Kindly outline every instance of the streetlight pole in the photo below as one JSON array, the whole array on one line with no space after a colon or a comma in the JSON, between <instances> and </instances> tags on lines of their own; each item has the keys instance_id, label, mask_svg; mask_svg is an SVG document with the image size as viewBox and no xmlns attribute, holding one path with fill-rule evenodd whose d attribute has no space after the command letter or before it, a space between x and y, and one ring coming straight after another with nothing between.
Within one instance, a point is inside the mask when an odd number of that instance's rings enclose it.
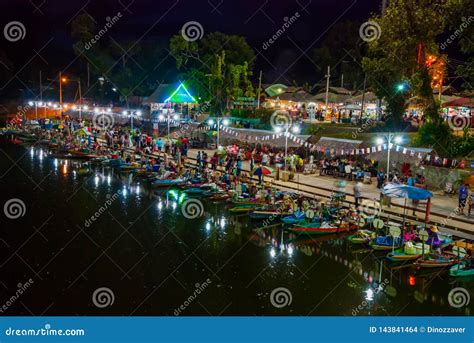
<instances>
[{"instance_id":1,"label":"streetlight pole","mask_svg":"<svg viewBox=\"0 0 474 343\"><path fill-rule=\"evenodd\" d=\"M60 108L60 115L61 119L63 115L62 104L62 74L63 73L59 72L59 92Z\"/></svg>"},{"instance_id":2,"label":"streetlight pole","mask_svg":"<svg viewBox=\"0 0 474 343\"><path fill-rule=\"evenodd\" d=\"M390 156L392 144L392 141L394 141L398 144L401 143L402 139L400 136L396 136L392 133L388 133L385 137L387 141L387 169L387 181L389 181L390 163ZM377 141L380 145L384 143L384 139L380 137Z\"/></svg>"}]
</instances>

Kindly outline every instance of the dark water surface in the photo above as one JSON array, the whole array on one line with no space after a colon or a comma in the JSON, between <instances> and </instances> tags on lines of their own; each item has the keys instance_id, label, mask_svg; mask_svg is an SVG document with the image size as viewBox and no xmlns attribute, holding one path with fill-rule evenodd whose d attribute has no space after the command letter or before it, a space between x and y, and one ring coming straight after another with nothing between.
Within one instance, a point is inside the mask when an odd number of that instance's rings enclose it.
<instances>
[{"instance_id":1,"label":"dark water surface","mask_svg":"<svg viewBox=\"0 0 474 343\"><path fill-rule=\"evenodd\" d=\"M292 241L293 237L279 226L255 231L259 224L248 220L246 215L233 216L226 210L231 204L202 200L205 214L195 219L186 219L181 212L181 205L164 191L153 197L144 182L132 180L107 167L97 166L91 175L79 175L78 162L50 158L39 148L16 146L2 142L0 166L2 207L10 198L20 199L25 205L25 215L17 219L9 219L2 213L0 261L1 265L0 304L7 304L1 315L174 315L181 306L180 315L470 315L474 298L468 306L454 308L448 304L448 294L454 287L462 287L472 294L474 289L474 278L453 279L447 275L447 271L419 272L411 268L391 269L383 259L384 254L351 247L343 237L324 237ZM94 305L92 293L103 286L113 291L114 303L102 309ZM271 292L280 287L286 288L288 297L280 296L280 301L292 302L283 308L275 307L270 300ZM102 212L94 222L89 219L98 211ZM25 289L25 283L31 278L33 282ZM18 297L12 300L18 289L22 290Z\"/></svg>"}]
</instances>

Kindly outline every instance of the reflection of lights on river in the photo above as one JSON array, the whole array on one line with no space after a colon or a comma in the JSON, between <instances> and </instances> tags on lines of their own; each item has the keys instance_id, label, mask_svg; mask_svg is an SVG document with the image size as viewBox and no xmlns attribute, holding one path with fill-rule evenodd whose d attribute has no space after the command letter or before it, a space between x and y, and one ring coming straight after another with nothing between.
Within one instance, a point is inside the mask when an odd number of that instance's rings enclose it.
<instances>
[{"instance_id":1,"label":"reflection of lights on river","mask_svg":"<svg viewBox=\"0 0 474 343\"><path fill-rule=\"evenodd\" d=\"M96 188L99 184L99 176L97 175L96 174L94 179L95 183Z\"/></svg>"},{"instance_id":2,"label":"reflection of lights on river","mask_svg":"<svg viewBox=\"0 0 474 343\"><path fill-rule=\"evenodd\" d=\"M34 155L34 150L33 146L30 150L30 156L33 157Z\"/></svg>"},{"instance_id":3,"label":"reflection of lights on river","mask_svg":"<svg viewBox=\"0 0 474 343\"><path fill-rule=\"evenodd\" d=\"M63 174L67 174L68 170L67 172L67 164L64 164L62 168L62 172Z\"/></svg>"},{"instance_id":4,"label":"reflection of lights on river","mask_svg":"<svg viewBox=\"0 0 474 343\"><path fill-rule=\"evenodd\" d=\"M226 220L223 216L220 221L220 226L223 230L225 228L226 222Z\"/></svg>"},{"instance_id":5,"label":"reflection of lights on river","mask_svg":"<svg viewBox=\"0 0 474 343\"><path fill-rule=\"evenodd\" d=\"M57 167L58 167L58 160L56 157L54 160L54 166Z\"/></svg>"},{"instance_id":6,"label":"reflection of lights on river","mask_svg":"<svg viewBox=\"0 0 474 343\"><path fill-rule=\"evenodd\" d=\"M158 204L158 209L161 210L162 210L163 206L163 205L162 201L159 201Z\"/></svg>"},{"instance_id":7,"label":"reflection of lights on river","mask_svg":"<svg viewBox=\"0 0 474 343\"><path fill-rule=\"evenodd\" d=\"M210 231L211 227L211 223L209 222L207 222L205 227L207 231Z\"/></svg>"},{"instance_id":8,"label":"reflection of lights on river","mask_svg":"<svg viewBox=\"0 0 474 343\"><path fill-rule=\"evenodd\" d=\"M107 177L107 184L110 185L111 183L111 177L109 174Z\"/></svg>"},{"instance_id":9,"label":"reflection of lights on river","mask_svg":"<svg viewBox=\"0 0 474 343\"><path fill-rule=\"evenodd\" d=\"M294 250L292 246L293 245L288 245L287 251L289 256L291 257L293 254Z\"/></svg>"},{"instance_id":10,"label":"reflection of lights on river","mask_svg":"<svg viewBox=\"0 0 474 343\"><path fill-rule=\"evenodd\" d=\"M41 162L43 159L43 151L41 148L39 151L39 158Z\"/></svg>"},{"instance_id":11,"label":"reflection of lights on river","mask_svg":"<svg viewBox=\"0 0 474 343\"><path fill-rule=\"evenodd\" d=\"M273 259L276 255L276 250L273 248L272 247L270 251L270 255Z\"/></svg>"},{"instance_id":12,"label":"reflection of lights on river","mask_svg":"<svg viewBox=\"0 0 474 343\"><path fill-rule=\"evenodd\" d=\"M123 187L122 192L123 196L126 197L127 195L127 191L126 187Z\"/></svg>"},{"instance_id":13,"label":"reflection of lights on river","mask_svg":"<svg viewBox=\"0 0 474 343\"><path fill-rule=\"evenodd\" d=\"M368 301L373 301L374 299L374 293L373 289L370 288L364 292L366 293L365 299Z\"/></svg>"},{"instance_id":14,"label":"reflection of lights on river","mask_svg":"<svg viewBox=\"0 0 474 343\"><path fill-rule=\"evenodd\" d=\"M138 195L140 192L140 187L138 184L136 187L136 194Z\"/></svg>"},{"instance_id":15,"label":"reflection of lights on river","mask_svg":"<svg viewBox=\"0 0 474 343\"><path fill-rule=\"evenodd\" d=\"M173 202L172 205L173 210L175 210L177 206L177 202Z\"/></svg>"},{"instance_id":16,"label":"reflection of lights on river","mask_svg":"<svg viewBox=\"0 0 474 343\"><path fill-rule=\"evenodd\" d=\"M415 276L410 275L408 279L409 285L411 286L415 286L416 284L416 280Z\"/></svg>"}]
</instances>

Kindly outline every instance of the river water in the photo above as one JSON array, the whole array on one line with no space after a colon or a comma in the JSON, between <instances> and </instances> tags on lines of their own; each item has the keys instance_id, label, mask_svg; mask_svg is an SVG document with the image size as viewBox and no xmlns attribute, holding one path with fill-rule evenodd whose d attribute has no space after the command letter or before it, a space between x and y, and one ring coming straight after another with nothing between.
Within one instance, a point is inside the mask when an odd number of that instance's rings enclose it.
<instances>
[{"instance_id":1,"label":"river water","mask_svg":"<svg viewBox=\"0 0 474 343\"><path fill-rule=\"evenodd\" d=\"M266 229L260 229L261 223L250 221L246 215L232 215L226 210L233 205L223 202L212 202L197 198L203 205L202 216L190 219L183 216L182 207L187 199L178 192L150 191L147 185L107 167L95 166L89 175L80 174L81 162L52 158L40 147L17 146L2 141L0 162L2 205L14 198L24 203L23 216L12 220L2 213L0 262L2 273L0 291L3 315L337 315L470 315L474 298L468 304L457 308L450 305L449 294L452 289L461 287L471 294L474 290L474 278L451 279L445 271L420 272L411 267L393 268L384 261L383 254L352 247L344 237L297 238L289 234L275 221Z\"/></svg>"}]
</instances>

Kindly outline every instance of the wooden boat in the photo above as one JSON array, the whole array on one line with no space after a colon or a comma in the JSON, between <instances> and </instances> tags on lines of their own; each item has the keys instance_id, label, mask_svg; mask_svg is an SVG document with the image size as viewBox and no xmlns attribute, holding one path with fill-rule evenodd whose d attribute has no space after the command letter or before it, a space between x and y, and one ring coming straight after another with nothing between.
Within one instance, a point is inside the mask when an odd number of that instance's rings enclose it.
<instances>
[{"instance_id":1,"label":"wooden boat","mask_svg":"<svg viewBox=\"0 0 474 343\"><path fill-rule=\"evenodd\" d=\"M403 261L409 261L416 260L422 256L422 254L408 254L402 249L398 249L393 252L388 253L386 257L389 260L394 262Z\"/></svg>"},{"instance_id":2,"label":"wooden boat","mask_svg":"<svg viewBox=\"0 0 474 343\"><path fill-rule=\"evenodd\" d=\"M280 219L285 223L288 224L297 224L303 222L305 219L305 214L302 212L298 212L296 213L291 214L293 215L286 216Z\"/></svg>"},{"instance_id":3,"label":"wooden boat","mask_svg":"<svg viewBox=\"0 0 474 343\"><path fill-rule=\"evenodd\" d=\"M209 196L208 199L213 200L226 200L230 198L230 195L226 193L221 193L223 194L217 194Z\"/></svg>"},{"instance_id":4,"label":"wooden boat","mask_svg":"<svg viewBox=\"0 0 474 343\"><path fill-rule=\"evenodd\" d=\"M423 268L434 268L447 267L452 265L456 262L454 261L456 260L448 258L442 255L432 253L432 254L427 255L417 260L415 263L418 267Z\"/></svg>"},{"instance_id":5,"label":"wooden boat","mask_svg":"<svg viewBox=\"0 0 474 343\"><path fill-rule=\"evenodd\" d=\"M184 190L187 194L195 194L199 195L204 193L206 190L200 187L191 187Z\"/></svg>"},{"instance_id":6,"label":"wooden boat","mask_svg":"<svg viewBox=\"0 0 474 343\"><path fill-rule=\"evenodd\" d=\"M291 213L286 212L282 212L277 210L265 209L261 209L263 210L256 210L252 211L249 213L249 217L253 219L259 219L276 218L280 218L280 217L289 215Z\"/></svg>"},{"instance_id":7,"label":"wooden boat","mask_svg":"<svg viewBox=\"0 0 474 343\"><path fill-rule=\"evenodd\" d=\"M159 179L152 182L152 187L162 188L176 186L184 184L187 181L183 179Z\"/></svg>"},{"instance_id":8,"label":"wooden boat","mask_svg":"<svg viewBox=\"0 0 474 343\"><path fill-rule=\"evenodd\" d=\"M374 250L381 251L386 251L400 248L402 244L402 240L400 237L394 238L390 236L381 236L374 239L369 243L370 247Z\"/></svg>"},{"instance_id":9,"label":"wooden boat","mask_svg":"<svg viewBox=\"0 0 474 343\"><path fill-rule=\"evenodd\" d=\"M346 232L357 229L357 225L351 225L339 227L331 226L328 222L324 222L320 225L316 224L312 224L312 226L303 226L297 225L293 227L288 228L289 231L299 234L316 235L321 235L334 234Z\"/></svg>"},{"instance_id":10,"label":"wooden boat","mask_svg":"<svg viewBox=\"0 0 474 343\"><path fill-rule=\"evenodd\" d=\"M358 230L355 234L348 237L349 242L353 244L366 244L376 237L376 233L369 230Z\"/></svg>"},{"instance_id":11,"label":"wooden boat","mask_svg":"<svg viewBox=\"0 0 474 343\"><path fill-rule=\"evenodd\" d=\"M242 204L229 209L230 212L235 213L245 213L257 210L262 208L266 205L262 204Z\"/></svg>"},{"instance_id":12,"label":"wooden boat","mask_svg":"<svg viewBox=\"0 0 474 343\"><path fill-rule=\"evenodd\" d=\"M474 265L471 261L467 260L460 263L454 265L450 268L449 273L450 276L459 277L466 276L470 276L474 275Z\"/></svg>"}]
</instances>

